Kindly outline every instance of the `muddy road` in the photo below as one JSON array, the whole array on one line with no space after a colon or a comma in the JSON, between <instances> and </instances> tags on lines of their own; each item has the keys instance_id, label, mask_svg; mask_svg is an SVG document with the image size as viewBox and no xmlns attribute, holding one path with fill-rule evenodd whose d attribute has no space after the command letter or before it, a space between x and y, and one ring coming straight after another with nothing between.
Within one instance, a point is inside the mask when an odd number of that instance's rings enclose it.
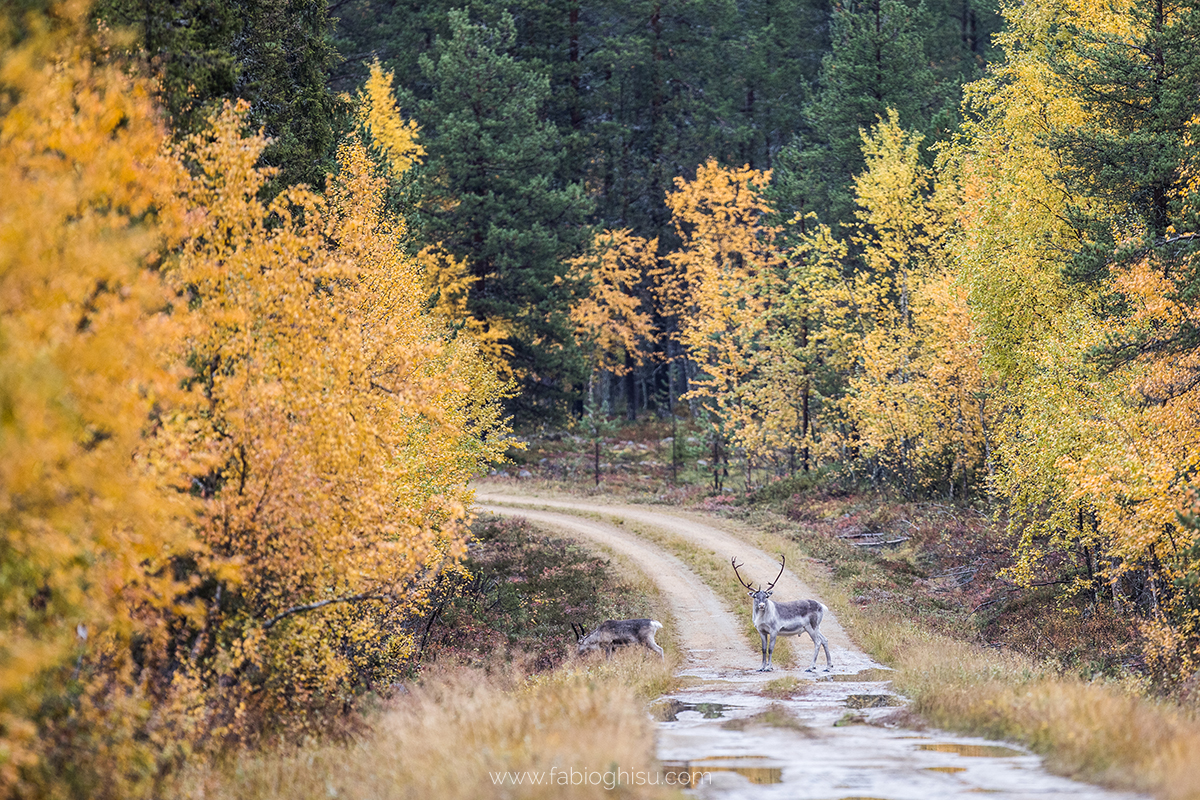
<instances>
[{"instance_id":1,"label":"muddy road","mask_svg":"<svg viewBox=\"0 0 1200 800\"><path fill-rule=\"evenodd\" d=\"M634 562L658 587L670 610L673 641L681 652L686 687L655 704L659 714L658 757L677 782L691 780L696 795L706 798L796 798L800 800L918 800L977 797L981 792L1003 800L1034 798L1132 799L1144 796L1105 790L1052 775L1042 767L1040 758L1015 747L981 739L895 727L885 721L907 702L892 690L885 668L875 663L853 643L831 610L822 624L833 658L833 668L826 672L823 652L816 673L803 671L811 662L813 646L807 636L792 638L793 664L776 663L774 672L759 673L760 647L745 631L750 604L732 611L685 562L645 534L647 528L726 561L736 554L747 581L768 583L779 570L777 556L755 548L720 520L658 508L516 494L507 487L486 486L476 492L477 511L523 517L538 526L609 549ZM775 599L820 598L790 570L785 570L775 586ZM767 683L788 676L800 682L788 697L766 696ZM785 726L763 724L755 718L784 711Z\"/></svg>"}]
</instances>

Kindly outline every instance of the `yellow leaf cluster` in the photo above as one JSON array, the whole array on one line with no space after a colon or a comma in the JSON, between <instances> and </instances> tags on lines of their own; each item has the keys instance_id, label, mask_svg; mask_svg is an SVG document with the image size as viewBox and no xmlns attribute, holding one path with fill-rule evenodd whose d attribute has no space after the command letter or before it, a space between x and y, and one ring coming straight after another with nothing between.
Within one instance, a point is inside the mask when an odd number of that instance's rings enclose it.
<instances>
[{"instance_id":1,"label":"yellow leaf cluster","mask_svg":"<svg viewBox=\"0 0 1200 800\"><path fill-rule=\"evenodd\" d=\"M420 277L432 310L456 329L465 329L503 378L512 377L508 362L512 354L511 346L506 343L511 333L502 320L478 318L468 312L467 301L470 290L479 277L472 276L465 261L454 257L437 244L424 244L414 256L420 267ZM402 182L426 152L419 142L419 129L415 121L403 119L393 92L394 74L385 71L377 60L371 64L367 80L357 99L359 121L368 141L381 151L392 179ZM399 240L408 241L407 227L403 218L392 218L388 223Z\"/></svg>"},{"instance_id":2,"label":"yellow leaf cluster","mask_svg":"<svg viewBox=\"0 0 1200 800\"><path fill-rule=\"evenodd\" d=\"M182 170L162 153L163 136L147 86L114 67L94 64L86 57L93 43L37 30L0 63L0 185L0 389L0 786L15 790L34 778L42 746L34 720L47 691L61 691L63 675L45 673L48 667L72 664L106 628L127 636L134 631L131 608L170 603L177 589L164 564L188 548L188 498L159 489L172 482L179 467L148 455L143 439L158 410L176 400L181 371L163 357L163 346L175 333L168 311L173 299L162 283L159 250L172 239L177 222L163 206ZM113 741L114 758L129 751Z\"/></svg>"},{"instance_id":3,"label":"yellow leaf cluster","mask_svg":"<svg viewBox=\"0 0 1200 800\"><path fill-rule=\"evenodd\" d=\"M1062 278L1066 258L1077 248L1079 234L1066 223L1074 210L1115 219L1114 238L1120 248L1145 239L1145 231L1121 223L1122 216L1099 200L1071 196L1056 180L1058 165L1046 135L1095 121L1050 65L1047 54L1054 49L1064 58L1084 58L1087 51L1057 47L1074 28L1134 43L1132 3L1064 2L1023 4L1006 8L1007 27L999 42L1008 56L992 74L967 88L968 104L977 112L947 160L964 190L952 247L961 266L984 362L1002 379L1003 416L995 440L999 466L994 487L1011 504L1013 525L1023 536L1014 577L1031 582L1043 574L1045 556L1052 550L1084 552L1112 603L1122 605L1122 576L1139 575L1157 612L1170 614L1179 627L1166 639L1160 626L1151 632L1159 655L1195 665L1200 631L1193 614L1172 601L1171 584L1196 566L1181 556L1191 537L1178 525L1197 467L1200 400L1193 388L1197 359L1194 351L1153 343L1173 331L1195 329L1197 311L1171 278L1193 268L1172 262L1171 250L1113 254L1111 275L1097 285L1071 284ZM1183 204L1190 202L1189 164L1181 164ZM1121 342L1120 358L1097 358ZM1114 299L1122 300L1128 312L1112 313ZM1188 232L1168 231L1185 242Z\"/></svg>"},{"instance_id":4,"label":"yellow leaf cluster","mask_svg":"<svg viewBox=\"0 0 1200 800\"><path fill-rule=\"evenodd\" d=\"M646 277L652 275L657 267L658 239L645 240L628 230L604 231L594 243L594 252L569 261L571 279L589 288L571 308L571 318L591 355L592 369L602 368L618 375L624 375L631 366L644 364L649 354L648 348L655 338L655 330L646 295L641 287Z\"/></svg>"},{"instance_id":5,"label":"yellow leaf cluster","mask_svg":"<svg viewBox=\"0 0 1200 800\"><path fill-rule=\"evenodd\" d=\"M985 460L987 384L979 367L979 352L972 342L974 323L946 245L948 212L956 203L955 191L944 184L934 191L932 173L921 164L921 137L903 131L893 110L870 131L863 134L866 170L854 179L859 210L851 241L862 256L856 271L829 285L821 295L837 338L829 338L830 345L854 348L836 361L851 365L843 408L869 452L893 469L910 489L916 484L939 479L951 487Z\"/></svg>"},{"instance_id":6,"label":"yellow leaf cluster","mask_svg":"<svg viewBox=\"0 0 1200 800\"><path fill-rule=\"evenodd\" d=\"M339 149L339 169L325 198L295 186L265 205L258 198L268 172L255 166L266 140L243 135L245 107L227 107L204 135L189 142L186 155L198 168L183 197L197 225L171 278L189 301L188 333L179 354L196 367L196 397L179 430L206 456L207 471L195 476L205 499L198 533L215 557L237 564L245 618L228 622L247 636L290 609L331 599L368 595L383 598L369 610L349 606L311 617L295 615L248 641L240 659L270 666L274 679L291 688L274 701L294 705L301 690L331 699L347 690L347 677L355 667L324 633L332 615L342 619L361 659L372 660L388 640L377 637L382 617L408 614L421 597L419 578L457 554L468 502L465 480L483 464L501 456L502 437L482 438L500 428L499 400L505 390L470 336L456 336L441 316L427 312L422 263L408 254L397 223L384 213L385 181L376 175L365 147L353 137ZM262 690L251 681L238 687L249 695Z\"/></svg>"},{"instance_id":7,"label":"yellow leaf cluster","mask_svg":"<svg viewBox=\"0 0 1200 800\"><path fill-rule=\"evenodd\" d=\"M418 142L418 127L414 120L405 121L401 114L392 89L394 77L391 73L385 72L377 60L370 65L368 78L359 98L359 110L360 120L373 142L386 156L389 167L396 178L403 176L425 154L425 150Z\"/></svg>"},{"instance_id":8,"label":"yellow leaf cluster","mask_svg":"<svg viewBox=\"0 0 1200 800\"><path fill-rule=\"evenodd\" d=\"M701 370L691 394L713 404L723 425L736 431L754 420L755 414L749 402L747 380L754 368L753 344L764 330L764 316L779 285L785 264L774 245L776 230L762 220L771 210L758 189L770 180L770 174L745 167L738 169L722 168L712 159L698 167L695 180L675 179L677 190L666 197L682 247L666 256L666 266L659 271L658 291L664 310L676 320L676 337Z\"/></svg>"}]
</instances>

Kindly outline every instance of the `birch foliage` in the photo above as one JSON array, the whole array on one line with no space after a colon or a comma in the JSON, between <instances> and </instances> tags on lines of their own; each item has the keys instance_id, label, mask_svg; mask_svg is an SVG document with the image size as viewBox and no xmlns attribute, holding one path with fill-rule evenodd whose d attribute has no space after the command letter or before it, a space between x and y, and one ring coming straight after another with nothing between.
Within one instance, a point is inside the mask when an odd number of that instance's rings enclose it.
<instances>
[{"instance_id":1,"label":"birch foliage","mask_svg":"<svg viewBox=\"0 0 1200 800\"><path fill-rule=\"evenodd\" d=\"M771 211L759 190L771 176L747 167L726 170L712 159L699 167L694 181L676 179L677 191L666 197L682 247L666 256L667 265L660 274L659 290L664 307L677 321L678 339L699 369L692 395L707 402L728 429L736 430L753 425L753 410L748 402L747 379L753 371L755 342L764 330L764 316L784 264L773 243L776 231L763 220Z\"/></svg>"},{"instance_id":2,"label":"birch foliage","mask_svg":"<svg viewBox=\"0 0 1200 800\"><path fill-rule=\"evenodd\" d=\"M36 23L0 63L0 171L9 190L0 202L0 790L15 796L139 797L151 794L163 772L198 750L267 735L319 730L324 713L342 714L361 694L392 681L414 650L413 626L436 572L459 570L469 500L466 479L503 452L507 429L498 404L509 389L471 335L430 304L422 247L383 206L387 180L358 134L345 140L326 196L295 185L266 203L260 198L274 171L258 165L267 140L246 133L246 106L228 106L182 145L170 145L147 84L107 61L105 42L88 34L82 6L69 6L53 28ZM407 144L389 152L417 155L411 135Z\"/></svg>"}]
</instances>

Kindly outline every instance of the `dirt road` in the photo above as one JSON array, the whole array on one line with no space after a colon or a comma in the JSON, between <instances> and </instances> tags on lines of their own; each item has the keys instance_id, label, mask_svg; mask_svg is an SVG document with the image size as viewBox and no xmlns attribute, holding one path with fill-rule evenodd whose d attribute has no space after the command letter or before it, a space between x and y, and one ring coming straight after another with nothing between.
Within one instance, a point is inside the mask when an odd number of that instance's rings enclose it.
<instances>
[{"instance_id":1,"label":"dirt road","mask_svg":"<svg viewBox=\"0 0 1200 800\"><path fill-rule=\"evenodd\" d=\"M600 522L563 513L532 509L522 509L516 513L537 525L577 539L582 538L604 546L629 558L655 581L671 608L673 628L672 635L683 651L687 668L708 671L734 670L745 667L745 656L741 633L732 615L728 613L718 597L676 557L613 524ZM514 508L480 503L479 510L499 514L514 514Z\"/></svg>"},{"instance_id":2,"label":"dirt road","mask_svg":"<svg viewBox=\"0 0 1200 800\"><path fill-rule=\"evenodd\" d=\"M777 558L752 546L720 521L656 508L524 495L490 486L476 492L479 511L518 516L581 541L599 544L630 559L657 583L671 610L674 639L683 652L682 674L692 677L688 688L663 699L670 719L660 724L658 756L675 778L691 777L698 796L720 798L872 798L887 800L965 799L983 792L1005 800L1054 797L1117 800L1142 796L1104 790L1048 774L1037 757L1016 748L979 739L886 726L884 719L907 701L893 692L885 672L854 644L831 611L821 626L829 640L835 668L813 674L794 667L759 673L759 646L745 635L739 615L750 608L730 609L681 559L629 528L652 528L725 559L736 554L747 580L769 582L779 569ZM776 598L820 598L788 569L776 583ZM789 675L804 683L783 699L764 696L765 682ZM773 707L792 720L786 727L763 724L755 719ZM802 667L811 663L811 645L806 636L795 649Z\"/></svg>"}]
</instances>

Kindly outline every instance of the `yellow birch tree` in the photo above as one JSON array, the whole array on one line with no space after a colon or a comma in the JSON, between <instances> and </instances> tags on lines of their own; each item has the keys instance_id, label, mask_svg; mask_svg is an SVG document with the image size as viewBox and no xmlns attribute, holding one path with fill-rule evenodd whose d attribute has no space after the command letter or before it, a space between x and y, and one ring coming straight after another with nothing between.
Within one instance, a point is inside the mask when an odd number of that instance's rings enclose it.
<instances>
[{"instance_id":1,"label":"yellow birch tree","mask_svg":"<svg viewBox=\"0 0 1200 800\"><path fill-rule=\"evenodd\" d=\"M209 620L192 646L209 682L223 683L234 713L221 730L228 735L253 735L273 718L315 725L297 712L339 709L352 698L357 674L385 681L412 651L413 640L402 624L421 602L423 576L460 555L469 475L503 452L498 401L505 390L472 339L427 310L420 263L406 253L402 223L383 214L385 182L355 136L342 145L328 199L294 186L265 205L257 198L269 171L255 166L265 140L243 134L245 108L228 107L185 151L196 172L183 198L196 226L173 277L180 293L189 297L189 329L180 354L195 366L196 405L177 430L207 456L207 470L193 478L204 505L198 534L216 558L236 566L236 579L219 583L208 592Z\"/></svg>"},{"instance_id":2,"label":"yellow birch tree","mask_svg":"<svg viewBox=\"0 0 1200 800\"><path fill-rule=\"evenodd\" d=\"M191 551L190 498L173 490L184 464L156 457L145 439L182 396L177 385L185 372L166 357L165 347L177 333L160 255L179 233L169 202L182 171L162 150L164 135L148 84L97 58L106 45L87 33L82 3L57 8L56 26L30 15L28 36L0 56L0 314L0 793L9 796L79 793L100 797L134 796L154 771L153 745L133 735L148 709L130 657L129 642L148 633L148 616L187 611L176 602L184 589L168 567L172 559ZM85 666L94 660L106 663L100 675Z\"/></svg>"},{"instance_id":3,"label":"yellow birch tree","mask_svg":"<svg viewBox=\"0 0 1200 800\"><path fill-rule=\"evenodd\" d=\"M935 194L933 173L921 164L921 135L903 132L893 111L862 137L866 170L854 179L858 209L852 243L861 254L860 267L825 296L846 312L841 327L858 333L856 367L849 375L845 409L870 452L901 477L907 492L920 486L945 485L952 495L959 484L965 491L969 475L983 465L986 412L982 404L986 393L977 350L970 345L972 326L964 292L958 287L946 247L947 213L956 200L945 181Z\"/></svg>"},{"instance_id":4,"label":"yellow birch tree","mask_svg":"<svg viewBox=\"0 0 1200 800\"><path fill-rule=\"evenodd\" d=\"M764 318L786 265L774 245L776 230L763 221L770 208L758 190L770 180L770 174L746 168L722 168L713 159L699 166L694 181L676 178L677 191L666 196L682 246L666 257L667 266L659 272L659 293L665 312L675 319L678 340L699 370L690 394L710 405L717 437L735 435L744 443L759 442L761 420L751 401L747 379L755 369L757 343L764 330Z\"/></svg>"},{"instance_id":5,"label":"yellow birch tree","mask_svg":"<svg viewBox=\"0 0 1200 800\"><path fill-rule=\"evenodd\" d=\"M593 244L592 252L571 260L569 278L587 289L571 308L571 315L589 358L592 374L600 368L621 376L633 366L645 363L656 334L647 298L640 285L657 267L657 239L646 240L627 230L603 231Z\"/></svg>"}]
</instances>

